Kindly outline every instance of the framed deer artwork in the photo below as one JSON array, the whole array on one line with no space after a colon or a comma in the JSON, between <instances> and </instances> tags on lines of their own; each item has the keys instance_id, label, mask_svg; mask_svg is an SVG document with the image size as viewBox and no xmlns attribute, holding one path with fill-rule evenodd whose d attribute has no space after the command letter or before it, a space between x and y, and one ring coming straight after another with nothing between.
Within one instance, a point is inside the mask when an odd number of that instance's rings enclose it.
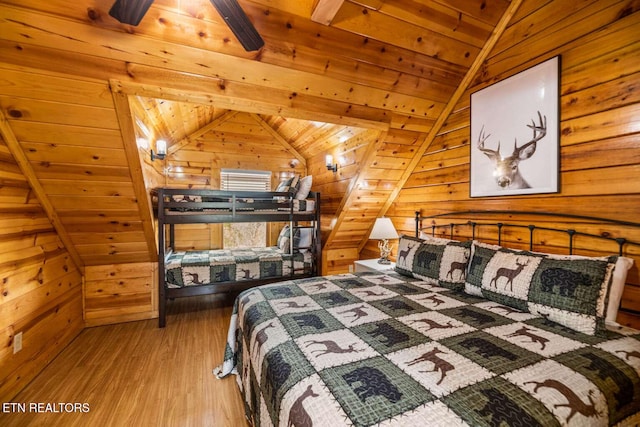
<instances>
[{"instance_id":1,"label":"framed deer artwork","mask_svg":"<svg viewBox=\"0 0 640 427\"><path fill-rule=\"evenodd\" d=\"M556 56L531 68L476 92L471 95L470 197L517 195L559 192L559 81L560 57Z\"/></svg>"}]
</instances>

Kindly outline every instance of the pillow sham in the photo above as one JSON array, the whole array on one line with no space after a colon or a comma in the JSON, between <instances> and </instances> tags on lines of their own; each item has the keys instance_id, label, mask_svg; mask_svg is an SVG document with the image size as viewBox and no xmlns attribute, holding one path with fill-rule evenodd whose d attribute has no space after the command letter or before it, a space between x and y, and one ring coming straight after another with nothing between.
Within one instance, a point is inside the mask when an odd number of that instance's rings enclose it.
<instances>
[{"instance_id":1,"label":"pillow sham","mask_svg":"<svg viewBox=\"0 0 640 427\"><path fill-rule=\"evenodd\" d=\"M627 278L628 270L633 266L634 260L623 256L618 256L615 265L612 277L611 285L609 293L609 299L606 312L605 321L607 323L618 325L616 321L619 308ZM584 256L576 255L567 255L563 258L570 259L584 259ZM534 252L543 255L548 255L544 253Z\"/></svg>"},{"instance_id":2,"label":"pillow sham","mask_svg":"<svg viewBox=\"0 0 640 427\"><path fill-rule=\"evenodd\" d=\"M534 314L538 314L566 327L590 335L594 335L605 329L605 321L611 281L617 257L603 257L599 258L545 254L514 250L473 241L471 258L465 285L465 292L475 295Z\"/></svg>"},{"instance_id":3,"label":"pillow sham","mask_svg":"<svg viewBox=\"0 0 640 427\"><path fill-rule=\"evenodd\" d=\"M312 175L308 175L300 179L298 184L298 188L295 197L295 199L299 200L303 200L307 198L311 189L312 185Z\"/></svg>"},{"instance_id":4,"label":"pillow sham","mask_svg":"<svg viewBox=\"0 0 640 427\"><path fill-rule=\"evenodd\" d=\"M277 187L275 191L278 192L291 192L293 193L297 191L299 179L299 175L295 175L295 176L286 180L280 182Z\"/></svg>"},{"instance_id":5,"label":"pillow sham","mask_svg":"<svg viewBox=\"0 0 640 427\"><path fill-rule=\"evenodd\" d=\"M293 237L293 248L294 253L300 252L304 253L312 243L312 234L313 230L310 228L294 228ZM285 254L291 254L291 243L290 245L291 234L289 225L285 225L281 231L277 240L277 247ZM297 249L300 247L304 247L304 249Z\"/></svg>"},{"instance_id":6,"label":"pillow sham","mask_svg":"<svg viewBox=\"0 0 640 427\"><path fill-rule=\"evenodd\" d=\"M395 271L406 276L417 278L427 282L451 289L463 290L464 286L468 261L470 257L471 241L463 242L433 237L422 239L406 236L401 236L398 248Z\"/></svg>"},{"instance_id":7,"label":"pillow sham","mask_svg":"<svg viewBox=\"0 0 640 427\"><path fill-rule=\"evenodd\" d=\"M289 229L289 225L285 225L282 229L278 235L278 240L276 241L276 245L280 250L284 251L283 247L289 247L289 237L291 234Z\"/></svg>"}]
</instances>

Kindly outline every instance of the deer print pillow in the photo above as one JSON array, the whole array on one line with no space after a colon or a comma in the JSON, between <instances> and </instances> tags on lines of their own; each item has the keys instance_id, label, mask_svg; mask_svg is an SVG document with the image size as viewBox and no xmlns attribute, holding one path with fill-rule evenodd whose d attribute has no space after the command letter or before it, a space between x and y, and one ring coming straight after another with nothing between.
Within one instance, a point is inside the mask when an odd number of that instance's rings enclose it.
<instances>
[{"instance_id":1,"label":"deer print pillow","mask_svg":"<svg viewBox=\"0 0 640 427\"><path fill-rule=\"evenodd\" d=\"M553 255L513 250L497 246L473 242L471 259L464 288L467 293L483 297L517 309L539 315L573 330L592 335L604 330L611 280L617 257L603 257L599 258Z\"/></svg>"},{"instance_id":2,"label":"deer print pillow","mask_svg":"<svg viewBox=\"0 0 640 427\"><path fill-rule=\"evenodd\" d=\"M471 241L462 242L427 236L423 239L406 236L402 236L398 248L398 253L396 259L396 271L401 274L412 277L421 279L427 282L451 289L462 290L465 282L467 267L471 250Z\"/></svg>"}]
</instances>

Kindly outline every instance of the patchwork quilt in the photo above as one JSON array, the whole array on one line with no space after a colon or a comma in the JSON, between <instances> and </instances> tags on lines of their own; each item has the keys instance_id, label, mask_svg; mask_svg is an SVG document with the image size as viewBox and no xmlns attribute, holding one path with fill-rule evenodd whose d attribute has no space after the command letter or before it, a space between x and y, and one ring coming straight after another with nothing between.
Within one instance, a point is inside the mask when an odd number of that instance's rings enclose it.
<instances>
[{"instance_id":1,"label":"patchwork quilt","mask_svg":"<svg viewBox=\"0 0 640 427\"><path fill-rule=\"evenodd\" d=\"M292 267L296 275L311 273L313 259L311 253L303 253L287 254L276 247L259 248L206 250L202 251L180 251L172 253L165 261L166 277L166 283L169 288L179 288L190 286L206 285L219 282L265 279L286 276L292 274Z\"/></svg>"},{"instance_id":2,"label":"patchwork quilt","mask_svg":"<svg viewBox=\"0 0 640 427\"><path fill-rule=\"evenodd\" d=\"M219 378L236 373L249 419L256 426L554 426L626 426L640 424L640 331L624 328L589 336L543 317L423 280L389 272L350 274L294 280L254 288L241 293L236 300L229 330L224 362L215 372Z\"/></svg>"}]
</instances>

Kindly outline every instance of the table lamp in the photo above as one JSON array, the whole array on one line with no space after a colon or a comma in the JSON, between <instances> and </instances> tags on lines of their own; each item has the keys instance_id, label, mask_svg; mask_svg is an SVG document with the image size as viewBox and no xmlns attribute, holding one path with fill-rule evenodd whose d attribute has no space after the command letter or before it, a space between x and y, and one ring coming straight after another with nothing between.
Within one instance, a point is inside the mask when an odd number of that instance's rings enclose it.
<instances>
[{"instance_id":1,"label":"table lamp","mask_svg":"<svg viewBox=\"0 0 640 427\"><path fill-rule=\"evenodd\" d=\"M391 253L392 248L389 243L388 239L397 239L399 236L390 218L383 217L381 218L377 218L372 230L369 238L379 240L378 245L380 252L380 258L377 263L384 264L388 264L391 262L388 258Z\"/></svg>"}]
</instances>

